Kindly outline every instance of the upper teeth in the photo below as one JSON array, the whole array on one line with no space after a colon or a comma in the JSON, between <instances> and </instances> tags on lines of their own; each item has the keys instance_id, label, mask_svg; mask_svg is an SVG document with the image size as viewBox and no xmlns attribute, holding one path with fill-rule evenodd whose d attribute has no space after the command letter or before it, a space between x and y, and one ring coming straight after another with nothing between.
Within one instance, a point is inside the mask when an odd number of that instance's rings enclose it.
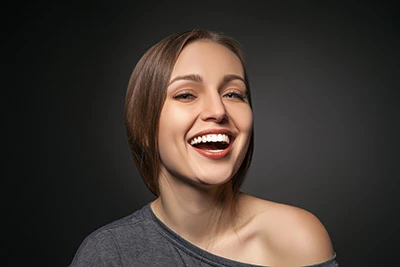
<instances>
[{"instance_id":1,"label":"upper teeth","mask_svg":"<svg viewBox=\"0 0 400 267\"><path fill-rule=\"evenodd\" d=\"M212 142L225 142L229 144L230 142L230 141L228 136L224 134L206 134L208 135L198 136L191 140L190 144L193 145L201 143Z\"/></svg>"}]
</instances>

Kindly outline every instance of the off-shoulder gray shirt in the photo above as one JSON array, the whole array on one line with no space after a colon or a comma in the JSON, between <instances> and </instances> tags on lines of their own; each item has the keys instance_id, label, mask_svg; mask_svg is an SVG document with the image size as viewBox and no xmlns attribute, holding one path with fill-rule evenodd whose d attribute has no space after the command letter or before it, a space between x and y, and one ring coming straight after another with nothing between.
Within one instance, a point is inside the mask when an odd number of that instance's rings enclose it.
<instances>
[{"instance_id":1,"label":"off-shoulder gray shirt","mask_svg":"<svg viewBox=\"0 0 400 267\"><path fill-rule=\"evenodd\" d=\"M257 266L227 259L210 253L190 243L175 233L159 220L154 214L149 203L142 208L136 211L132 214L102 227L87 236L78 249L70 265L70 267L133 266L144 266L149 267L168 266L181 267L185 266L194 267L220 267L224 266L235 267L253 267ZM335 255L333 258L321 264L313 265L313 267L339 267Z\"/></svg>"}]
</instances>

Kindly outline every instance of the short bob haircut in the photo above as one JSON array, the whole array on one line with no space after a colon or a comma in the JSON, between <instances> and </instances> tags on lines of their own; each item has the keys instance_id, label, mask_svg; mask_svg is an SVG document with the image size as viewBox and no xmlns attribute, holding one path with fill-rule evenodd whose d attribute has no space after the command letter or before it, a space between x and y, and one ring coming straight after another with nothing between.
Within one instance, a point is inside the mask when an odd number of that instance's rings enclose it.
<instances>
[{"instance_id":1,"label":"short bob haircut","mask_svg":"<svg viewBox=\"0 0 400 267\"><path fill-rule=\"evenodd\" d=\"M248 99L251 108L251 98L248 78L244 62L244 55L242 51L241 46L237 41L223 33L201 29L192 29L171 35L163 39L146 51L136 65L130 78L126 94L125 105L125 123L128 140L133 157L140 174L147 187L156 196L160 195L158 178L159 178L161 162L159 154L158 141L158 134L160 114L166 97L166 92L172 71L178 57L185 46L198 40L207 40L224 46L233 52L241 61L245 77L244 77L247 89ZM240 167L231 180L234 196L237 196L240 188L244 180L251 162L254 146L254 131L252 131L248 148L246 155Z\"/></svg>"}]
</instances>

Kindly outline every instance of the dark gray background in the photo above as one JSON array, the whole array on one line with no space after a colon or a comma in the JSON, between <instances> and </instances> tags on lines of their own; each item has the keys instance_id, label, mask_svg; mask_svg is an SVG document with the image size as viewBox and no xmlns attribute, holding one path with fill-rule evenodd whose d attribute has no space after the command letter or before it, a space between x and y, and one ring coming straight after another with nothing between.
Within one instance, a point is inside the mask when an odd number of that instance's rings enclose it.
<instances>
[{"instance_id":1,"label":"dark gray background","mask_svg":"<svg viewBox=\"0 0 400 267\"><path fill-rule=\"evenodd\" d=\"M398 99L399 25L395 6L390 4L368 5L313 3L276 2L261 1L257 4L250 1L232 2L210 1L157 3L153 1L124 5L109 1L92 1L98 4L40 4L6 3L3 12L2 70L6 134L4 155L6 171L3 199L6 262L11 266L33 265L48 266L67 266L84 237L102 225L127 215L153 199L139 177L130 154L124 130L123 111L125 92L130 75L140 56L153 44L171 33L195 27L224 31L240 41L246 53L254 106L256 139L254 161L242 191L264 198L298 206L315 213L329 230L341 266L381 266L396 258L397 246L389 242L398 236L397 222L398 170Z\"/></svg>"}]
</instances>

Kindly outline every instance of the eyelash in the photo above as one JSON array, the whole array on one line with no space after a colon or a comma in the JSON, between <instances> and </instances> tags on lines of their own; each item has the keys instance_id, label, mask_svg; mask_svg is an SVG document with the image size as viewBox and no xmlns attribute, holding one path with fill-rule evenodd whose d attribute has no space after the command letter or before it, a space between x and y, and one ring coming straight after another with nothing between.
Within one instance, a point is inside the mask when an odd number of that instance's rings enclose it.
<instances>
[{"instance_id":1,"label":"eyelash","mask_svg":"<svg viewBox=\"0 0 400 267\"><path fill-rule=\"evenodd\" d=\"M183 101L187 101L197 98L194 95L188 92L184 92L180 93L172 97L175 99Z\"/></svg>"},{"instance_id":2,"label":"eyelash","mask_svg":"<svg viewBox=\"0 0 400 267\"><path fill-rule=\"evenodd\" d=\"M223 96L225 97L232 98L236 99L243 100L247 99L247 96L242 94L241 92L234 91L230 91L228 92Z\"/></svg>"},{"instance_id":3,"label":"eyelash","mask_svg":"<svg viewBox=\"0 0 400 267\"><path fill-rule=\"evenodd\" d=\"M247 99L247 96L241 93L242 92L233 91L229 91L223 95L224 98L233 99L237 99L243 101ZM196 96L189 92L183 92L173 96L174 99L182 101L189 101L194 99L197 98Z\"/></svg>"}]
</instances>

